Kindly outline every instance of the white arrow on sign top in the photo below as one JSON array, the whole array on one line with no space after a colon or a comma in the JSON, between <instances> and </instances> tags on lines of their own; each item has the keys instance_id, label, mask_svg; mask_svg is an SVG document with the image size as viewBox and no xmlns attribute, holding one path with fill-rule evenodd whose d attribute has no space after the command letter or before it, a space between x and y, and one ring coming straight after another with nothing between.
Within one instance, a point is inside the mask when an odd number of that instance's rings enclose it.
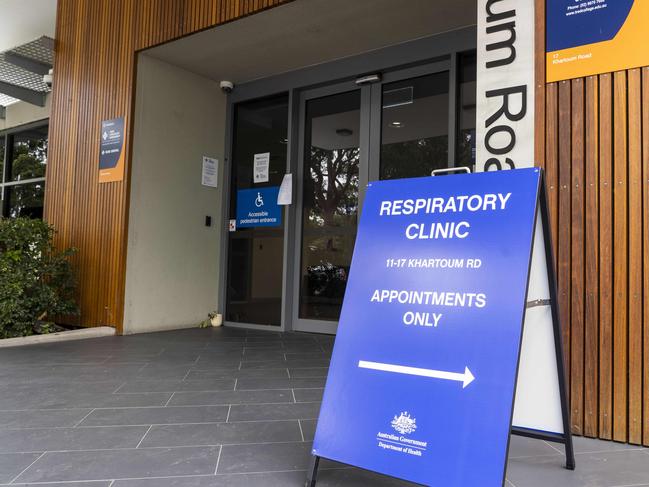
<instances>
[{"instance_id":1,"label":"white arrow on sign top","mask_svg":"<svg viewBox=\"0 0 649 487\"><path fill-rule=\"evenodd\" d=\"M412 375L426 377L463 382L463 388L466 388L475 378L467 366L464 373L458 373L428 369L374 362L360 360L358 363L359 368L369 369L408 375Z\"/></svg>"}]
</instances>

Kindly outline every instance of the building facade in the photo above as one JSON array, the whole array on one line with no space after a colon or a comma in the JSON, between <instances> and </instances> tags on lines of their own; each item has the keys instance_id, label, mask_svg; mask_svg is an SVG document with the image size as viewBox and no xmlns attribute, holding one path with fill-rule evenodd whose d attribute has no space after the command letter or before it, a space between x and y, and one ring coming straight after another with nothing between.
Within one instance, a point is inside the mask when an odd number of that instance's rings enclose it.
<instances>
[{"instance_id":1,"label":"building facade","mask_svg":"<svg viewBox=\"0 0 649 487\"><path fill-rule=\"evenodd\" d=\"M372 180L428 175L433 169L476 165L476 97L478 36L476 2L297 0L145 0L96 1L58 0L56 51L44 216L57 230L57 246L76 246L82 325L112 325L122 334L193 326L214 310L223 314L227 326L335 333L365 184ZM532 17L517 27L535 41L533 163L545 169L552 225L574 433L649 446L649 208L649 67L641 67L546 83L545 2L536 0ZM103 121L123 119L124 177L100 183L98 167ZM241 216L242 205L274 197L286 174L292 174L292 203L254 225ZM478 2L479 7L494 8L497 2Z\"/></svg>"}]
</instances>

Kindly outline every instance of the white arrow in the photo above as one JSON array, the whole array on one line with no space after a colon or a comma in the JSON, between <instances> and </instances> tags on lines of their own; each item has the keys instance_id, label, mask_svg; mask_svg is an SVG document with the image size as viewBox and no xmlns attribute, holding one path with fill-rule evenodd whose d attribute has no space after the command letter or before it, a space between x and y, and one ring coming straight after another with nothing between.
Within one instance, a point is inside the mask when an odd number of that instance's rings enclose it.
<instances>
[{"instance_id":1,"label":"white arrow","mask_svg":"<svg viewBox=\"0 0 649 487\"><path fill-rule=\"evenodd\" d=\"M458 373L428 369L374 362L360 360L358 363L359 368L369 369L395 373L433 378L463 382L463 388L466 388L475 378L469 369L465 367L464 373Z\"/></svg>"}]
</instances>

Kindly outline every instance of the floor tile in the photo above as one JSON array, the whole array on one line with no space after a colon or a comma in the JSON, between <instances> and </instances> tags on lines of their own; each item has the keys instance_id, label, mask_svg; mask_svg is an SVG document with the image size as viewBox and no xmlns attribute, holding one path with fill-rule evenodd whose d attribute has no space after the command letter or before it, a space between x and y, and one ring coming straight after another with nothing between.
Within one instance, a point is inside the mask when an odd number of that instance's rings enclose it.
<instances>
[{"instance_id":1,"label":"floor tile","mask_svg":"<svg viewBox=\"0 0 649 487\"><path fill-rule=\"evenodd\" d=\"M255 390L278 389L292 389L315 388L319 388L324 387L326 380L323 378L286 379L273 379L251 378L243 378L238 380L236 388L238 390Z\"/></svg>"},{"instance_id":2,"label":"floor tile","mask_svg":"<svg viewBox=\"0 0 649 487\"><path fill-rule=\"evenodd\" d=\"M30 429L0 430L0 452L6 453L11 452L25 452L78 450L135 447L146 432L148 427L107 427L103 428L46 428Z\"/></svg>"},{"instance_id":3,"label":"floor tile","mask_svg":"<svg viewBox=\"0 0 649 487\"><path fill-rule=\"evenodd\" d=\"M278 351L256 350L252 349L248 349L241 360L246 361L250 361L273 360L275 359L280 360L285 360L285 350Z\"/></svg>"},{"instance_id":4,"label":"floor tile","mask_svg":"<svg viewBox=\"0 0 649 487\"><path fill-rule=\"evenodd\" d=\"M296 402L318 402L322 401L323 394L324 390L323 388L314 388L312 389L295 389L294 392Z\"/></svg>"},{"instance_id":5,"label":"floor tile","mask_svg":"<svg viewBox=\"0 0 649 487\"><path fill-rule=\"evenodd\" d=\"M303 487L305 480L305 472L298 471L294 472L284 472L253 474L238 474L192 477L157 479L125 480L118 481L111 487Z\"/></svg>"},{"instance_id":6,"label":"floor tile","mask_svg":"<svg viewBox=\"0 0 649 487\"><path fill-rule=\"evenodd\" d=\"M573 437L573 445L575 453L589 453L613 451L626 450L633 450L641 448L639 446L622 443L611 441L604 441L581 437ZM556 448L563 450L563 445L556 445ZM649 449L645 450L649 452Z\"/></svg>"},{"instance_id":7,"label":"floor tile","mask_svg":"<svg viewBox=\"0 0 649 487\"><path fill-rule=\"evenodd\" d=\"M29 381L16 384L2 384L0 387L0 398L8 394L33 393L41 394L46 393L72 393L83 392L81 393L113 392L124 382L118 381L77 382L62 378L58 381L52 381L45 384L41 383L34 384Z\"/></svg>"},{"instance_id":8,"label":"floor tile","mask_svg":"<svg viewBox=\"0 0 649 487\"><path fill-rule=\"evenodd\" d=\"M217 473L242 473L299 470L306 470L310 457L311 443L281 443L275 444L227 445L223 447Z\"/></svg>"},{"instance_id":9,"label":"floor tile","mask_svg":"<svg viewBox=\"0 0 649 487\"><path fill-rule=\"evenodd\" d=\"M190 371L185 379L186 381L203 380L217 380L230 379L253 378L289 378L287 368L282 369L250 369L240 370L236 369L232 370L215 370L211 369L205 370L195 369Z\"/></svg>"},{"instance_id":10,"label":"floor tile","mask_svg":"<svg viewBox=\"0 0 649 487\"><path fill-rule=\"evenodd\" d=\"M288 404L282 404L234 405L231 409L228 421L231 422L244 421L271 420L314 419L318 417L320 407L320 403L292 403Z\"/></svg>"},{"instance_id":11,"label":"floor tile","mask_svg":"<svg viewBox=\"0 0 649 487\"><path fill-rule=\"evenodd\" d=\"M249 422L191 425L175 425L153 426L142 442L141 447L147 447L195 446L210 445L281 442L300 441L301 435L297 421L273 421L269 422Z\"/></svg>"},{"instance_id":12,"label":"floor tile","mask_svg":"<svg viewBox=\"0 0 649 487\"><path fill-rule=\"evenodd\" d=\"M68 482L40 483L29 483L11 484L12 487L16 486L17 487L111 487L111 483L110 479L105 481L96 481Z\"/></svg>"},{"instance_id":13,"label":"floor tile","mask_svg":"<svg viewBox=\"0 0 649 487\"><path fill-rule=\"evenodd\" d=\"M527 457L536 456L543 456L547 455L554 456L560 456L563 454L557 451L558 446L553 447L544 441L535 439L532 439L515 435L511 435L510 439L509 458Z\"/></svg>"},{"instance_id":14,"label":"floor tile","mask_svg":"<svg viewBox=\"0 0 649 487\"><path fill-rule=\"evenodd\" d=\"M70 427L74 426L82 420L92 409L72 409L40 411L31 410L11 411L0 411L0 428L36 428L59 427Z\"/></svg>"},{"instance_id":15,"label":"floor tile","mask_svg":"<svg viewBox=\"0 0 649 487\"><path fill-rule=\"evenodd\" d=\"M144 364L147 366L139 369L137 373L126 378L128 380L167 380L172 381L174 380L179 381L184 379L189 371L195 366L193 365L179 366L171 366L167 365L161 366L148 364Z\"/></svg>"},{"instance_id":16,"label":"floor tile","mask_svg":"<svg viewBox=\"0 0 649 487\"><path fill-rule=\"evenodd\" d=\"M195 368L204 368L208 367L213 368L225 368L229 367L233 368L237 368L241 362L241 357L234 358L224 357L220 357L216 355L203 354L199 359L194 365Z\"/></svg>"},{"instance_id":17,"label":"floor tile","mask_svg":"<svg viewBox=\"0 0 649 487\"><path fill-rule=\"evenodd\" d=\"M642 451L620 451L600 453L586 453L576 455L576 470L572 471L567 470L563 467L564 463L562 456L529 457L509 460L507 476L516 487L545 487L550 486L573 487L596 487L635 486L649 483L649 455Z\"/></svg>"},{"instance_id":18,"label":"floor tile","mask_svg":"<svg viewBox=\"0 0 649 487\"><path fill-rule=\"evenodd\" d=\"M223 328L197 329L49 344L4 351L0 354L0 450L27 453L0 453L0 485L24 471L18 480L53 487L108 487L114 478L113 487L286 487L303 485L333 342L330 336ZM508 487L649 487L649 451L630 445L576 437L577 471L571 473L564 468L563 446L514 436L511 440ZM322 461L317 487L389 487L409 484L336 463ZM42 455L43 449L56 449Z\"/></svg>"},{"instance_id":19,"label":"floor tile","mask_svg":"<svg viewBox=\"0 0 649 487\"><path fill-rule=\"evenodd\" d=\"M322 367L329 367L329 360L315 360L296 360L289 362L277 360L269 361L249 361L241 363L241 369L257 369L280 368L292 367L299 368Z\"/></svg>"},{"instance_id":20,"label":"floor tile","mask_svg":"<svg viewBox=\"0 0 649 487\"><path fill-rule=\"evenodd\" d=\"M293 402L293 397L290 390L263 390L259 391L232 391L210 392L183 392L175 393L168 405L218 405L241 404L264 403L280 403Z\"/></svg>"},{"instance_id":21,"label":"floor tile","mask_svg":"<svg viewBox=\"0 0 649 487\"><path fill-rule=\"evenodd\" d=\"M349 468L347 469L324 469L319 471L317 485L319 487L397 487L416 486L416 484L355 468Z\"/></svg>"},{"instance_id":22,"label":"floor tile","mask_svg":"<svg viewBox=\"0 0 649 487\"><path fill-rule=\"evenodd\" d=\"M304 360L327 360L327 361L331 358L331 354L329 352L309 353L297 352L292 353L286 353L286 360L290 365L294 362L300 362Z\"/></svg>"},{"instance_id":23,"label":"floor tile","mask_svg":"<svg viewBox=\"0 0 649 487\"><path fill-rule=\"evenodd\" d=\"M288 370L291 378L318 378L327 377L328 371L329 369L326 367L312 368L299 368L289 367Z\"/></svg>"},{"instance_id":24,"label":"floor tile","mask_svg":"<svg viewBox=\"0 0 649 487\"><path fill-rule=\"evenodd\" d=\"M228 406L186 406L182 407L162 407L140 408L96 409L79 425L81 426L139 425L193 423L209 423L224 422L228 414Z\"/></svg>"},{"instance_id":25,"label":"floor tile","mask_svg":"<svg viewBox=\"0 0 649 487\"><path fill-rule=\"evenodd\" d=\"M133 381L125 383L116 393L132 393L155 392L197 391L213 391L234 390L235 379L226 379L224 380L195 380L175 381L161 380Z\"/></svg>"},{"instance_id":26,"label":"floor tile","mask_svg":"<svg viewBox=\"0 0 649 487\"><path fill-rule=\"evenodd\" d=\"M300 419L300 423L305 441L313 441L315 434L317 423L317 419L311 419L313 420L305 419Z\"/></svg>"},{"instance_id":27,"label":"floor tile","mask_svg":"<svg viewBox=\"0 0 649 487\"><path fill-rule=\"evenodd\" d=\"M9 483L37 459L42 453L11 453L9 454L0 454L0 483Z\"/></svg>"},{"instance_id":28,"label":"floor tile","mask_svg":"<svg viewBox=\"0 0 649 487\"><path fill-rule=\"evenodd\" d=\"M219 447L199 447L201 448L137 449L78 452L63 452L47 453L18 478L16 482L47 482L83 480L156 477L190 475L213 474L219 453Z\"/></svg>"},{"instance_id":29,"label":"floor tile","mask_svg":"<svg viewBox=\"0 0 649 487\"><path fill-rule=\"evenodd\" d=\"M168 393L119 394L95 393L64 393L60 394L34 394L30 396L22 397L15 395L0 398L0 410L33 409L56 409L79 408L118 407L133 407L162 406L166 404L172 394Z\"/></svg>"}]
</instances>

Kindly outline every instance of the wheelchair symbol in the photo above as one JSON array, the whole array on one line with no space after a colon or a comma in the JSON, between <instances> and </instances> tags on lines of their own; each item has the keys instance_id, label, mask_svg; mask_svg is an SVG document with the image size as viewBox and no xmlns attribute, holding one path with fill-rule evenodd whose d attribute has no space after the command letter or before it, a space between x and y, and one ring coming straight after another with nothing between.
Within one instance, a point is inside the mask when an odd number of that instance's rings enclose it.
<instances>
[{"instance_id":1,"label":"wheelchair symbol","mask_svg":"<svg viewBox=\"0 0 649 487\"><path fill-rule=\"evenodd\" d=\"M258 208L263 206L264 204L264 202L260 192L259 191L255 200L255 206L258 207Z\"/></svg>"}]
</instances>

